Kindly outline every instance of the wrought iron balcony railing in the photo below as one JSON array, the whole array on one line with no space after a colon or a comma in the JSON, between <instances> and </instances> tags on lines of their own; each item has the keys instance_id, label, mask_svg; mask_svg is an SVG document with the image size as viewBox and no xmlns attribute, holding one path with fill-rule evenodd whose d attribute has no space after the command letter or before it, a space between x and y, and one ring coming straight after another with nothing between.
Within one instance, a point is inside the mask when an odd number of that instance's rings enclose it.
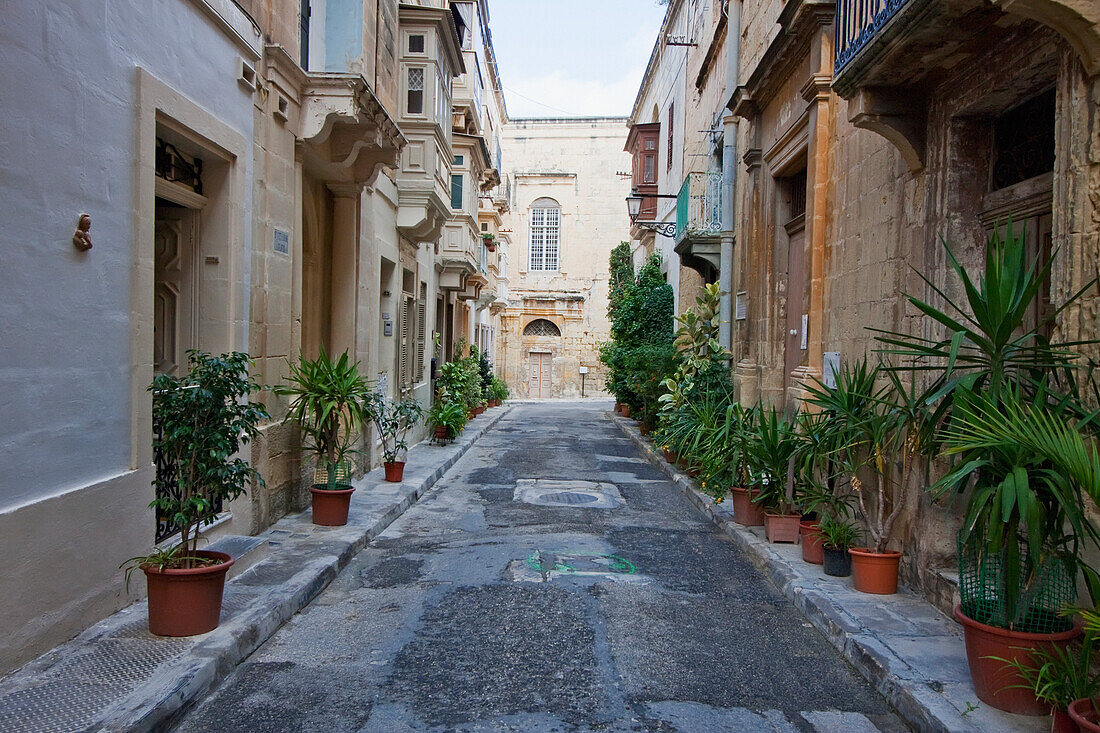
<instances>
[{"instance_id":1,"label":"wrought iron balcony railing","mask_svg":"<svg viewBox=\"0 0 1100 733\"><path fill-rule=\"evenodd\" d=\"M868 45L901 8L908 4L911 0L836 0L835 45L836 51L834 67L834 75L838 74L860 51Z\"/></svg>"},{"instance_id":2,"label":"wrought iron balcony railing","mask_svg":"<svg viewBox=\"0 0 1100 733\"><path fill-rule=\"evenodd\" d=\"M677 198L675 240L677 244L690 237L714 237L722 232L721 213L721 196L722 176L719 171L709 173L689 173L682 186Z\"/></svg>"}]
</instances>

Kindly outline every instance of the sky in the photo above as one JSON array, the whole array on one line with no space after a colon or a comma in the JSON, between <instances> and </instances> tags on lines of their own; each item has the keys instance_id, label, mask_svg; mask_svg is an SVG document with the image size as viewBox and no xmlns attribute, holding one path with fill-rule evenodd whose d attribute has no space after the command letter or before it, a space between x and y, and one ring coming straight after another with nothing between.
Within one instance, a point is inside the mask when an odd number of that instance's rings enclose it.
<instances>
[{"instance_id":1,"label":"sky","mask_svg":"<svg viewBox=\"0 0 1100 733\"><path fill-rule=\"evenodd\" d=\"M489 0L490 25L509 116L513 118L602 115L629 115L666 9L654 0Z\"/></svg>"}]
</instances>

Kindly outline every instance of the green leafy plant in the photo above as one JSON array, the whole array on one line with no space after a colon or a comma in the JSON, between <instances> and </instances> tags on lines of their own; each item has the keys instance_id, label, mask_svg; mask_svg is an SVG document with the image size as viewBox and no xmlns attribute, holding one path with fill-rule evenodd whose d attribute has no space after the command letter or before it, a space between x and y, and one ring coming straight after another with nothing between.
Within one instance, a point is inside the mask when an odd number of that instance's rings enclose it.
<instances>
[{"instance_id":1,"label":"green leafy plant","mask_svg":"<svg viewBox=\"0 0 1100 733\"><path fill-rule=\"evenodd\" d=\"M297 421L305 439L303 447L314 455L316 467L326 480L322 486L343 487L350 472L345 465L349 456L357 452L355 446L365 419L370 419L369 410L373 394L369 382L360 375L358 362L353 362L346 351L334 361L322 346L316 359L301 358L297 363L291 363L285 384L274 387L274 393L292 398L284 421ZM345 477L344 483L339 483L341 477Z\"/></svg>"},{"instance_id":2,"label":"green leafy plant","mask_svg":"<svg viewBox=\"0 0 1100 733\"><path fill-rule=\"evenodd\" d=\"M822 410L821 432L824 450L833 462L841 485L838 490L854 497L872 540L872 550L880 554L886 551L894 524L904 508L904 488L917 468L924 465L915 437L920 430L913 427L907 399L898 392L899 380L880 378L882 371L863 358L843 365L835 375L835 384L830 386L818 380L808 386L806 402ZM900 460L900 469L894 464Z\"/></svg>"},{"instance_id":3,"label":"green leafy plant","mask_svg":"<svg viewBox=\"0 0 1100 733\"><path fill-rule=\"evenodd\" d=\"M662 381L665 392L660 399L663 410L671 410L679 407L702 392L720 391L722 397L729 401L732 397L732 387L728 379L728 360L732 355L718 343L720 331L718 317L722 294L717 284L704 285L702 294L697 298L695 306L675 318L681 327L676 331L676 345L679 351L679 358L676 372Z\"/></svg>"},{"instance_id":4,"label":"green leafy plant","mask_svg":"<svg viewBox=\"0 0 1100 733\"><path fill-rule=\"evenodd\" d=\"M825 516L819 520L818 529L824 547L840 550L845 550L857 545L862 541L862 531L859 525L850 520L834 518Z\"/></svg>"},{"instance_id":5,"label":"green leafy plant","mask_svg":"<svg viewBox=\"0 0 1100 733\"><path fill-rule=\"evenodd\" d=\"M436 399L430 408L427 417L428 424L434 427L444 427L448 438L454 438L463 430L467 422L467 411L464 405L459 402Z\"/></svg>"},{"instance_id":6,"label":"green leafy plant","mask_svg":"<svg viewBox=\"0 0 1100 733\"><path fill-rule=\"evenodd\" d=\"M1009 687L1032 690L1040 701L1045 702L1055 709L1064 710L1075 700L1096 698L1100 693L1100 679L1094 661L1094 653L1098 634L1100 630L1100 616L1095 609L1067 609L1066 615L1081 613L1084 623L1085 632L1081 641L1066 647L1040 648L1031 653L1032 660L993 658L1016 670L1023 683Z\"/></svg>"},{"instance_id":7,"label":"green leafy plant","mask_svg":"<svg viewBox=\"0 0 1100 733\"><path fill-rule=\"evenodd\" d=\"M375 424L380 438L384 463L390 463L402 461L408 448L406 437L410 429L418 423L423 414L423 408L420 403L412 399L396 401L387 400L379 393L375 393L370 403L366 413Z\"/></svg>"},{"instance_id":8,"label":"green leafy plant","mask_svg":"<svg viewBox=\"0 0 1100 733\"><path fill-rule=\"evenodd\" d=\"M772 407L762 410L754 435L750 435L747 447L755 464L760 467L759 492L753 501L769 512L775 514L792 514L796 507L793 473L800 445L800 441L794 423Z\"/></svg>"},{"instance_id":9,"label":"green leafy plant","mask_svg":"<svg viewBox=\"0 0 1100 733\"><path fill-rule=\"evenodd\" d=\"M489 393L493 377L493 366L489 358L489 354L487 350L483 350L479 355L478 365L479 369L479 376L483 399L487 400L492 398Z\"/></svg>"},{"instance_id":10,"label":"green leafy plant","mask_svg":"<svg viewBox=\"0 0 1100 733\"><path fill-rule=\"evenodd\" d=\"M189 568L194 566L201 524L213 522L215 506L241 496L253 479L263 486L263 479L244 459L232 457L256 435L260 421L270 417L263 405L248 400L249 396L262 388L249 374L250 360L246 353L232 352L217 356L191 349L188 353L188 373L179 377L166 374L156 376L149 388L153 396L153 418L160 430L153 447L174 468L175 486L164 486L160 476L154 479L157 497L150 505L180 530L180 542L175 548L134 559L134 563Z\"/></svg>"},{"instance_id":11,"label":"green leafy plant","mask_svg":"<svg viewBox=\"0 0 1100 733\"><path fill-rule=\"evenodd\" d=\"M489 388L489 398L495 400L502 402L508 399L509 393L508 387L504 381L498 377L492 376Z\"/></svg>"}]
</instances>

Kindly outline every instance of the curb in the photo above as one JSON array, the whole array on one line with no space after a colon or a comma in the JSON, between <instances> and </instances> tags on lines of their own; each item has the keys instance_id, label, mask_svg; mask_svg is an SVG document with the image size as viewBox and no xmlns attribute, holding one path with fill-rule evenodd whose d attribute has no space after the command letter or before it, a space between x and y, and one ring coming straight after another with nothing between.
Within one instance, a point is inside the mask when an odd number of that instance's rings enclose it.
<instances>
[{"instance_id":1,"label":"curb","mask_svg":"<svg viewBox=\"0 0 1100 733\"><path fill-rule=\"evenodd\" d=\"M926 677L891 650L834 601L813 588L803 588L802 579L762 537L732 522L732 510L716 504L696 488L691 478L667 462L626 418L608 413L619 427L642 451L650 462L664 472L681 490L694 506L707 515L713 523L734 541L750 560L778 589L880 693L904 721L919 731L934 733L990 730L987 715L1014 719L997 726L998 730L1043 730L1047 718L1024 718L1000 713L989 708L982 708L984 722L969 720L939 692L944 683ZM1026 725L1035 720L1037 727Z\"/></svg>"},{"instance_id":2,"label":"curb","mask_svg":"<svg viewBox=\"0 0 1100 733\"><path fill-rule=\"evenodd\" d=\"M180 640L151 637L146 628L146 601L137 602L91 627L74 639L33 660L0 681L0 706L13 714L5 722L15 730L42 728L43 722L65 720L71 730L136 731L166 730L292 617L318 596L361 549L428 492L463 455L490 429L512 410L508 404L484 424L468 430L447 447L429 446L426 441L412 448L419 452L445 450L448 455L431 467L409 463L404 482L385 484L379 467L355 483L357 488L371 489L354 493L348 526L323 528L312 524L310 510L284 517L260 535L272 546L268 557L226 583L222 625L207 634ZM125 685L130 690L107 702L83 692L91 680L101 685ZM32 700L52 700L68 692L66 711L33 704ZM111 664L107 678L102 678L104 664Z\"/></svg>"}]
</instances>

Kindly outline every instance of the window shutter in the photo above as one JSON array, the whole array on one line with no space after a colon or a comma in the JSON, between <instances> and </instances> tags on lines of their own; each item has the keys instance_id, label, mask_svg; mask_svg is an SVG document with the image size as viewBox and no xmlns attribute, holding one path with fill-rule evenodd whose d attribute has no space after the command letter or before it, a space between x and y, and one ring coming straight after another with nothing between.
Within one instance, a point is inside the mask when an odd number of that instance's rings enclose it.
<instances>
[{"instance_id":1,"label":"window shutter","mask_svg":"<svg viewBox=\"0 0 1100 733\"><path fill-rule=\"evenodd\" d=\"M420 298L417 304L417 322L416 345L415 383L423 382L424 377L424 363L426 332L426 285L421 283L420 290Z\"/></svg>"},{"instance_id":2,"label":"window shutter","mask_svg":"<svg viewBox=\"0 0 1100 733\"><path fill-rule=\"evenodd\" d=\"M406 297L402 299L401 322L401 337L399 353L399 381L402 388L409 387L408 376L409 336L409 299Z\"/></svg>"}]
</instances>

